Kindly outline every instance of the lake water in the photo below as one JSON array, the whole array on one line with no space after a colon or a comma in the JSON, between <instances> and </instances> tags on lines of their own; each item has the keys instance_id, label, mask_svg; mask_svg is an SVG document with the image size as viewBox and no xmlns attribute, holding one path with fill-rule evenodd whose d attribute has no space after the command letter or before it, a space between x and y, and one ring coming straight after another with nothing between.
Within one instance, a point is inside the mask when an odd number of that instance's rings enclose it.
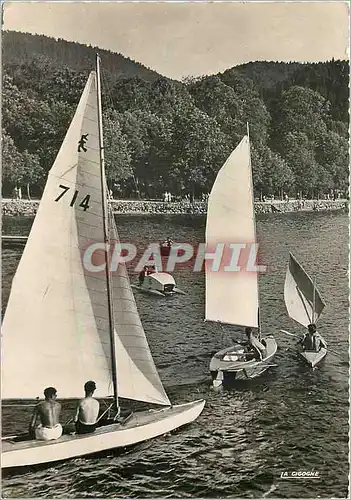
<instances>
[{"instance_id":1,"label":"lake water","mask_svg":"<svg viewBox=\"0 0 351 500\"><path fill-rule=\"evenodd\" d=\"M55 465L3 474L2 497L52 498L125 497L232 497L250 498L265 497L288 498L346 497L348 493L348 276L348 217L344 212L272 214L258 216L258 234L260 238L263 264L268 265L268 272L260 278L262 331L275 334L278 344L275 367L259 379L244 386L217 393L213 392L208 370L211 354L229 343L229 329L223 332L219 326L203 322L204 310L204 276L185 267L176 269L174 275L180 288L187 292L187 296L177 295L168 299L136 294L136 299L154 358L171 400L175 404L205 397L207 402L204 412L195 423L170 435L161 437L122 452L109 452L93 457L80 458ZM327 304L319 323L319 330L335 353L329 352L324 362L312 373L296 356L294 339L278 332L282 328L297 333L298 329L286 315L283 297L284 280L289 250L293 252L309 274L316 277L319 289ZM124 217L117 219L121 239L141 242L157 241L169 235L176 241L204 242L205 219L184 217ZM3 412L3 433L7 435L26 428L32 409L5 408ZM5 307L12 279L22 250L4 248L3 253L3 302ZM28 234L31 221L23 218L4 219L3 234ZM319 471L319 479L281 479L280 472L307 471ZM230 333L231 337L241 330L235 328Z\"/></svg>"}]
</instances>

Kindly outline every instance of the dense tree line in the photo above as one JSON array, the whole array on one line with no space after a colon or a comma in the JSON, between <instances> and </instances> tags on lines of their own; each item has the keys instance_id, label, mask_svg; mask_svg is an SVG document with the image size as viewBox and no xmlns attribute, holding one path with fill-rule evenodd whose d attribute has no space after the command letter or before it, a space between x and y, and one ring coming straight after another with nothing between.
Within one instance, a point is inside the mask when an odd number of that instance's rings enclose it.
<instances>
[{"instance_id":1,"label":"dense tree line","mask_svg":"<svg viewBox=\"0 0 351 500\"><path fill-rule=\"evenodd\" d=\"M313 64L256 62L230 69L221 74L175 82L129 60L122 72L117 68L122 56L106 52L102 54L103 74L104 129L108 182L117 195L155 197L168 190L177 195L192 193L197 196L209 191L219 169L246 132L246 123L250 124L255 192L257 196L302 193L306 196L315 196L333 189L346 190L348 181L348 62L341 61ZM3 119L3 187L5 195L10 193L15 185L30 186L33 192L39 195L74 112L89 71L93 66L94 48L45 37L5 32L3 48Z\"/></svg>"}]
</instances>

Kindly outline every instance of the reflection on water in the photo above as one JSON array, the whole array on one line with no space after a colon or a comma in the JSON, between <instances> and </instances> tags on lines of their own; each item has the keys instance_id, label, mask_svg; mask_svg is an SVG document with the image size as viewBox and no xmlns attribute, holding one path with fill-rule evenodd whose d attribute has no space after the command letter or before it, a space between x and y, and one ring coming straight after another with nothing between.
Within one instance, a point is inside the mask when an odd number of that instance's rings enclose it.
<instances>
[{"instance_id":1,"label":"reflection on water","mask_svg":"<svg viewBox=\"0 0 351 500\"><path fill-rule=\"evenodd\" d=\"M173 272L179 287L187 292L187 296L177 295L167 299L137 294L136 298L154 358L171 400L175 403L206 397L207 404L201 417L193 424L168 436L164 436L121 452L109 452L20 473L7 473L3 479L3 496L8 497L179 497L318 497L343 497L347 496L348 464L348 373L347 358L348 346L347 215L339 213L300 213L296 214L270 214L259 216L258 229L263 263L268 265L268 272L260 278L262 324L264 332L274 333L278 342L278 350L275 360L278 366L256 381L219 393L212 392L208 370L211 354L228 343L236 335L241 335L239 328L225 327L203 322L204 308L204 276L199 273L192 273L188 267L182 267ZM319 330L336 354L329 352L324 362L313 373L297 358L294 346L296 340L278 332L282 328L298 334L299 330L287 317L283 299L283 287L289 250L293 252L312 277L316 275L318 287L327 305L320 320ZM147 242L159 241L170 234L175 241L204 242L204 217L132 217L117 218L121 240L137 242L141 247ZM10 433L26 428L31 410L3 408L3 433ZM3 249L3 301L6 305L12 277L20 257L20 249ZM295 470L318 470L321 480L281 480L280 472ZM28 219L5 219L3 233L27 234L30 226ZM72 411L64 402L66 416Z\"/></svg>"}]
</instances>

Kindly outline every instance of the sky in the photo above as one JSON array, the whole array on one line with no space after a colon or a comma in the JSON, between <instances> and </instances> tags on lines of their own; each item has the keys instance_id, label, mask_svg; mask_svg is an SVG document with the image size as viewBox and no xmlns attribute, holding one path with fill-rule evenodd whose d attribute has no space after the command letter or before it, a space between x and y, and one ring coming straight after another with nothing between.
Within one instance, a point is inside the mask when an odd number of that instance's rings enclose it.
<instances>
[{"instance_id":1,"label":"sky","mask_svg":"<svg viewBox=\"0 0 351 500\"><path fill-rule=\"evenodd\" d=\"M4 2L3 29L35 33L87 44L118 52L164 75L174 79L218 73L239 64L256 60L309 62L336 59L345 59L349 57L349 5L345 2L333 1L307 2L92 2Z\"/></svg>"}]
</instances>

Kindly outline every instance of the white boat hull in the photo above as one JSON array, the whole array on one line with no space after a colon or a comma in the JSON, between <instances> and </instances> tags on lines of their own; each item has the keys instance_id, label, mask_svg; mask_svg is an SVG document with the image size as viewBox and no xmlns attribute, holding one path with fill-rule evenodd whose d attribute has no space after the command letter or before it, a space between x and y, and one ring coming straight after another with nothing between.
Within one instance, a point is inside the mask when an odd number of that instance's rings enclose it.
<instances>
[{"instance_id":1,"label":"white boat hull","mask_svg":"<svg viewBox=\"0 0 351 500\"><path fill-rule=\"evenodd\" d=\"M132 285L133 288L145 293L153 295L162 296L170 296L176 293L184 294L186 293L176 287L176 283L174 279L170 274L162 272L156 272L149 275L145 276L143 283L138 285Z\"/></svg>"},{"instance_id":2,"label":"white boat hull","mask_svg":"<svg viewBox=\"0 0 351 500\"><path fill-rule=\"evenodd\" d=\"M254 359L249 361L231 360L226 361L222 359L224 355L227 355L232 352L235 346L224 349L215 354L211 360L210 367L211 374L215 382L219 372L223 373L223 381L242 380L252 379L259 376L272 366L272 361L277 349L277 345L275 339L272 337L263 337L262 340L266 342L266 354L263 359L258 361Z\"/></svg>"},{"instance_id":3,"label":"white boat hull","mask_svg":"<svg viewBox=\"0 0 351 500\"><path fill-rule=\"evenodd\" d=\"M306 361L309 366L313 368L316 367L319 362L323 360L327 353L327 349L323 348L321 348L318 352L316 351L300 351L300 354L302 358Z\"/></svg>"},{"instance_id":4,"label":"white boat hull","mask_svg":"<svg viewBox=\"0 0 351 500\"><path fill-rule=\"evenodd\" d=\"M1 468L10 468L48 463L72 458L131 445L160 436L194 421L201 413L205 405L204 399L190 403L170 407L160 410L152 410L135 413L125 424L113 424L98 428L93 434L85 435L63 435L59 440L46 442L33 440L18 442L4 438L2 445Z\"/></svg>"},{"instance_id":5,"label":"white boat hull","mask_svg":"<svg viewBox=\"0 0 351 500\"><path fill-rule=\"evenodd\" d=\"M179 294L186 295L186 292L176 287L170 292L167 293L156 290L150 288L146 288L142 286L134 285L133 283L132 288L133 288L140 291L140 292L152 295L165 297L166 296L171 296L177 294Z\"/></svg>"}]
</instances>

